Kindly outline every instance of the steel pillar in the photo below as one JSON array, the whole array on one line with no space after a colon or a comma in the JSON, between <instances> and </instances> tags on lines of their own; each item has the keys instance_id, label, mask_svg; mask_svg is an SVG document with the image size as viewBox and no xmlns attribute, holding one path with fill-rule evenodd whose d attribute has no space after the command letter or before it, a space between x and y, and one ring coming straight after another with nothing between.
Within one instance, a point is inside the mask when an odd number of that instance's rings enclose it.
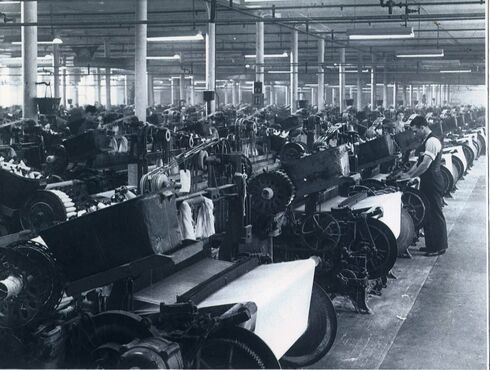
<instances>
[{"instance_id":1,"label":"steel pillar","mask_svg":"<svg viewBox=\"0 0 490 370\"><path fill-rule=\"evenodd\" d=\"M318 42L318 89L317 100L318 112L324 111L325 107L325 71L324 67L325 59L325 39L319 39ZM313 100L312 103L313 105Z\"/></svg>"},{"instance_id":2,"label":"steel pillar","mask_svg":"<svg viewBox=\"0 0 490 370\"><path fill-rule=\"evenodd\" d=\"M387 58L385 55L384 60L383 79L382 96L383 102L383 106L386 110L387 109L389 105L388 104L388 77L387 62Z\"/></svg>"},{"instance_id":3,"label":"steel pillar","mask_svg":"<svg viewBox=\"0 0 490 370\"><path fill-rule=\"evenodd\" d=\"M215 91L215 68L216 70L215 39L216 31L214 22L210 22L208 25L208 33L206 36L206 89L209 91ZM216 108L216 102L214 99L210 104L208 109L207 114L211 114L215 112Z\"/></svg>"},{"instance_id":4,"label":"steel pillar","mask_svg":"<svg viewBox=\"0 0 490 370\"><path fill-rule=\"evenodd\" d=\"M339 108L341 114L344 111L345 107L345 48L341 48L340 51L339 75Z\"/></svg>"},{"instance_id":5,"label":"steel pillar","mask_svg":"<svg viewBox=\"0 0 490 370\"><path fill-rule=\"evenodd\" d=\"M291 34L291 41L290 64L290 105L291 113L295 112L297 108L298 90L298 30L293 30Z\"/></svg>"},{"instance_id":6,"label":"steel pillar","mask_svg":"<svg viewBox=\"0 0 490 370\"><path fill-rule=\"evenodd\" d=\"M372 62L371 71L371 81L370 100L371 110L375 110L376 106L375 102L376 94L376 58L374 54L373 53L371 64Z\"/></svg>"},{"instance_id":7,"label":"steel pillar","mask_svg":"<svg viewBox=\"0 0 490 370\"><path fill-rule=\"evenodd\" d=\"M358 72L357 75L357 97L356 101L357 105L357 111L361 111L362 109L362 87L361 83L362 79L362 54L359 54Z\"/></svg>"},{"instance_id":8,"label":"steel pillar","mask_svg":"<svg viewBox=\"0 0 490 370\"><path fill-rule=\"evenodd\" d=\"M135 113L140 121L146 122L146 111L148 100L147 75L147 65L146 61L147 55L147 25L144 23L135 24L135 98L134 96L135 104ZM147 21L147 0L137 0L136 5L136 22L143 22Z\"/></svg>"},{"instance_id":9,"label":"steel pillar","mask_svg":"<svg viewBox=\"0 0 490 370\"><path fill-rule=\"evenodd\" d=\"M264 84L265 80L264 71L264 22L257 22L256 25L256 75L255 80Z\"/></svg>"},{"instance_id":10,"label":"steel pillar","mask_svg":"<svg viewBox=\"0 0 490 370\"><path fill-rule=\"evenodd\" d=\"M106 102L106 109L109 110L112 104L111 99L111 69L109 68L105 68L105 80ZM104 53L106 58L110 58L111 54L110 43L106 40L104 43Z\"/></svg>"},{"instance_id":11,"label":"steel pillar","mask_svg":"<svg viewBox=\"0 0 490 370\"><path fill-rule=\"evenodd\" d=\"M23 118L28 118L37 120L37 106L34 99L37 95L37 88L36 84L37 78L37 26L23 26L21 31L22 39L22 66L23 88ZM37 1L28 1L21 1L21 22L32 23L37 23Z\"/></svg>"},{"instance_id":12,"label":"steel pillar","mask_svg":"<svg viewBox=\"0 0 490 370\"><path fill-rule=\"evenodd\" d=\"M53 93L55 98L60 98L60 56L59 45L55 44L53 46Z\"/></svg>"}]
</instances>

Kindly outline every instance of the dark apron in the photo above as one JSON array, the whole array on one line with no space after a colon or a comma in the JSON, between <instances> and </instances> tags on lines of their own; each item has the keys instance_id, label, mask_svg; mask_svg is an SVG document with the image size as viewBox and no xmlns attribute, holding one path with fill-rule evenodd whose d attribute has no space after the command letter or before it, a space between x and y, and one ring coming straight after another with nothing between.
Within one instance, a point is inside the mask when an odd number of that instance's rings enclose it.
<instances>
[{"instance_id":1,"label":"dark apron","mask_svg":"<svg viewBox=\"0 0 490 370\"><path fill-rule=\"evenodd\" d=\"M426 197L428 202L424 222L424 231L426 248L428 252L435 252L447 249L448 245L447 238L447 230L446 223L442 209L443 205L444 183L441 171L442 149L431 163L431 164L425 173L420 176L421 181L420 186L420 190ZM421 165L426 149L426 145L428 138L433 137L432 132L417 149L415 153L419 155L417 165Z\"/></svg>"}]
</instances>

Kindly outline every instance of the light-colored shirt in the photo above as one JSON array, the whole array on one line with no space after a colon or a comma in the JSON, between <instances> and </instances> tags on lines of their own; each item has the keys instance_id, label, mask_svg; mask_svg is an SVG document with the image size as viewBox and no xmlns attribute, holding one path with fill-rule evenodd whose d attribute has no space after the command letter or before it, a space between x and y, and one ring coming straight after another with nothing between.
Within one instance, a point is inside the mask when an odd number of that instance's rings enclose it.
<instances>
[{"instance_id":1,"label":"light-colored shirt","mask_svg":"<svg viewBox=\"0 0 490 370\"><path fill-rule=\"evenodd\" d=\"M436 160L435 159L438 154L442 149L442 145L439 140L435 137L430 137L426 142L425 147L425 152L422 154L429 156L432 160Z\"/></svg>"}]
</instances>

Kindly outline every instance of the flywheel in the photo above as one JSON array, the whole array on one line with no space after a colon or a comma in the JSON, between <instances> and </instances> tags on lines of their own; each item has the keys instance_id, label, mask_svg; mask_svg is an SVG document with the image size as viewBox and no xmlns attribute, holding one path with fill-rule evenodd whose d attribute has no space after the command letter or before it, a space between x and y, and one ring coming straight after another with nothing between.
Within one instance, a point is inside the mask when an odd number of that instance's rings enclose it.
<instances>
[{"instance_id":1,"label":"flywheel","mask_svg":"<svg viewBox=\"0 0 490 370\"><path fill-rule=\"evenodd\" d=\"M281 162L287 162L301 158L304 154L306 150L305 149L305 145L299 142L290 142L285 144L281 150L280 154L280 158Z\"/></svg>"},{"instance_id":2,"label":"flywheel","mask_svg":"<svg viewBox=\"0 0 490 370\"><path fill-rule=\"evenodd\" d=\"M26 326L36 321L45 314L47 314L57 306L62 296L62 284L61 275L56 267L54 259L47 247L31 241L23 241L0 248L0 292L0 328L16 328Z\"/></svg>"},{"instance_id":3,"label":"flywheel","mask_svg":"<svg viewBox=\"0 0 490 370\"><path fill-rule=\"evenodd\" d=\"M76 215L76 207L74 201L65 193L59 190L42 190L34 193L34 194L24 205L20 211L20 218L21 226L26 230L41 231L58 223L66 221L71 217Z\"/></svg>"},{"instance_id":4,"label":"flywheel","mask_svg":"<svg viewBox=\"0 0 490 370\"><path fill-rule=\"evenodd\" d=\"M294 186L290 179L285 173L278 171L272 171L270 172L263 172L251 178L248 184L248 191L251 196L251 199L253 210L261 214L275 214L285 210L291 203L294 198Z\"/></svg>"}]
</instances>

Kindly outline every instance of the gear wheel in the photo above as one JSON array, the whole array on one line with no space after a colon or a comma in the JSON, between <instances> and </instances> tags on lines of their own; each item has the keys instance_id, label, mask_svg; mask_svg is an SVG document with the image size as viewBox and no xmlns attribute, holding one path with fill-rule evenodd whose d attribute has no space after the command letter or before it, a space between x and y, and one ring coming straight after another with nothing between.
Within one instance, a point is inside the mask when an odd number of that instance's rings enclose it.
<instances>
[{"instance_id":1,"label":"gear wheel","mask_svg":"<svg viewBox=\"0 0 490 370\"><path fill-rule=\"evenodd\" d=\"M41 244L31 241L23 241L0 248L0 263L3 267L0 273L0 328L17 328L29 325L51 312L59 303L62 296L63 289L61 275L57 268L54 258L48 248Z\"/></svg>"},{"instance_id":2,"label":"gear wheel","mask_svg":"<svg viewBox=\"0 0 490 370\"><path fill-rule=\"evenodd\" d=\"M264 172L251 178L248 184L248 191L251 195L252 208L259 213L264 214L275 214L285 210L291 203L294 198L294 188L293 184L289 178L285 173L278 171L273 171L269 172Z\"/></svg>"}]
</instances>

